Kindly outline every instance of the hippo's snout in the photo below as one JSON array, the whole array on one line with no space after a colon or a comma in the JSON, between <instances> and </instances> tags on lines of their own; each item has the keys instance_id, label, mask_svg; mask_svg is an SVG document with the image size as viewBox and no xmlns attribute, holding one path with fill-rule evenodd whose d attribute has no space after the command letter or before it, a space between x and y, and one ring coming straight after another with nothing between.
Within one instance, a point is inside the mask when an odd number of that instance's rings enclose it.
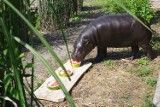
<instances>
[{"instance_id":1,"label":"hippo's snout","mask_svg":"<svg viewBox=\"0 0 160 107\"><path fill-rule=\"evenodd\" d=\"M71 56L72 59L76 61L78 61L78 62L83 60L82 56L79 54L73 53Z\"/></svg>"}]
</instances>

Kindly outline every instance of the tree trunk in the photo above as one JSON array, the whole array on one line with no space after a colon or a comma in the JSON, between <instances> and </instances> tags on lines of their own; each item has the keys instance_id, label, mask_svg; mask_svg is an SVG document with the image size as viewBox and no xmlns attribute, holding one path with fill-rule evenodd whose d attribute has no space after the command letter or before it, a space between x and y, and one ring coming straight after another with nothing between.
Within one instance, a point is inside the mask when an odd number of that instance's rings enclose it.
<instances>
[{"instance_id":1,"label":"tree trunk","mask_svg":"<svg viewBox=\"0 0 160 107\"><path fill-rule=\"evenodd\" d=\"M79 13L82 9L83 5L83 0L77 0L77 9Z\"/></svg>"}]
</instances>

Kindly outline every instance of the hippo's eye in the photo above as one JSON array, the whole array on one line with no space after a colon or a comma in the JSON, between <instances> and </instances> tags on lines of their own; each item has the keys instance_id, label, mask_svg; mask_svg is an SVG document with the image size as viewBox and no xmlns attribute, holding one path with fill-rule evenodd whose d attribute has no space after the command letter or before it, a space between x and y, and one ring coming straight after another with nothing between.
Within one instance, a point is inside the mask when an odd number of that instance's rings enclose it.
<instances>
[{"instance_id":1,"label":"hippo's eye","mask_svg":"<svg viewBox=\"0 0 160 107\"><path fill-rule=\"evenodd\" d=\"M90 44L90 41L87 41L87 44Z\"/></svg>"},{"instance_id":2,"label":"hippo's eye","mask_svg":"<svg viewBox=\"0 0 160 107\"><path fill-rule=\"evenodd\" d=\"M90 42L87 38L87 40L85 40L85 44L88 45L86 44L90 44Z\"/></svg>"}]
</instances>

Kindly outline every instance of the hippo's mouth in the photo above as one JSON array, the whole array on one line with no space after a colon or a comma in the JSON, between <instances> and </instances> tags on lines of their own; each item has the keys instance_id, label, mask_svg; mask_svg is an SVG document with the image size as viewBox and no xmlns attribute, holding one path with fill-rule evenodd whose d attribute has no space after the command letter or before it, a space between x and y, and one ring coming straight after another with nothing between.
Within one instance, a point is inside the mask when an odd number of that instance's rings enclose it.
<instances>
[{"instance_id":1,"label":"hippo's mouth","mask_svg":"<svg viewBox=\"0 0 160 107\"><path fill-rule=\"evenodd\" d=\"M78 62L80 62L84 60L84 58L73 58L72 56L72 60Z\"/></svg>"},{"instance_id":2,"label":"hippo's mouth","mask_svg":"<svg viewBox=\"0 0 160 107\"><path fill-rule=\"evenodd\" d=\"M83 61L85 57L76 55L71 54L73 55L71 57L73 61L79 62Z\"/></svg>"}]
</instances>

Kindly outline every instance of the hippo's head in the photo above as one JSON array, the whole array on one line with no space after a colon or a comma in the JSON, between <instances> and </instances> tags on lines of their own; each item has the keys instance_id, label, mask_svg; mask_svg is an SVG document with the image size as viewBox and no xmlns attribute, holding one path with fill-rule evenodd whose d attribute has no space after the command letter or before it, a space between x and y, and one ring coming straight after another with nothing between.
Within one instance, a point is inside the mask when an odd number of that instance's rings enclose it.
<instances>
[{"instance_id":1,"label":"hippo's head","mask_svg":"<svg viewBox=\"0 0 160 107\"><path fill-rule=\"evenodd\" d=\"M72 59L76 61L80 61L84 60L85 57L94 47L93 43L90 37L91 36L88 36L80 34L80 35L76 41L75 40L74 46L74 50L72 54Z\"/></svg>"}]
</instances>

